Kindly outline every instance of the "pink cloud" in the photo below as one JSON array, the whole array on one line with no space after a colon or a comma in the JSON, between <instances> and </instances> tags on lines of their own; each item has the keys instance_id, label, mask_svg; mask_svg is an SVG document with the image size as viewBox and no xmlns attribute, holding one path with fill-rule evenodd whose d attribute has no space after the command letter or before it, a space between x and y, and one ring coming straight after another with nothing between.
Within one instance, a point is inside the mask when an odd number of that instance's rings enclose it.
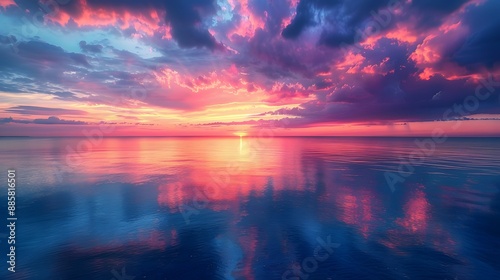
<instances>
[{"instance_id":1,"label":"pink cloud","mask_svg":"<svg viewBox=\"0 0 500 280\"><path fill-rule=\"evenodd\" d=\"M247 0L235 1L237 0L228 0L231 6L234 14L238 14L241 18L233 30L228 33L227 37L231 39L234 35L238 35L242 37L250 38L253 37L257 29L263 29L265 26L265 21L260 17L252 12L249 7L249 1Z\"/></svg>"},{"instance_id":2,"label":"pink cloud","mask_svg":"<svg viewBox=\"0 0 500 280\"><path fill-rule=\"evenodd\" d=\"M11 5L15 5L15 4L14 0L0 0L0 6L5 7Z\"/></svg>"}]
</instances>

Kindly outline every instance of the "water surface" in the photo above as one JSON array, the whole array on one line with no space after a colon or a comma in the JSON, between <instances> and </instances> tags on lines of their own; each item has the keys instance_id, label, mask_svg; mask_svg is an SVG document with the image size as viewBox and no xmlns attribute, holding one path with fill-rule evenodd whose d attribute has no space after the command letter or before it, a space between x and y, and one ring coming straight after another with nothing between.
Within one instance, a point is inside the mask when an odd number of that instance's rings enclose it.
<instances>
[{"instance_id":1,"label":"water surface","mask_svg":"<svg viewBox=\"0 0 500 280\"><path fill-rule=\"evenodd\" d=\"M0 179L6 183L6 169L15 167L17 175L17 261L15 274L8 272L4 264L0 275L4 279L195 279L500 279L500 139L450 139L437 145L403 173L396 172L410 155L419 151L412 138L111 138L90 142L84 138L0 138ZM7 243L1 235L1 263L6 264ZM405 178L391 187L387 180L387 173ZM6 201L6 189L0 195L0 201ZM4 222L7 213L1 211Z\"/></svg>"}]
</instances>

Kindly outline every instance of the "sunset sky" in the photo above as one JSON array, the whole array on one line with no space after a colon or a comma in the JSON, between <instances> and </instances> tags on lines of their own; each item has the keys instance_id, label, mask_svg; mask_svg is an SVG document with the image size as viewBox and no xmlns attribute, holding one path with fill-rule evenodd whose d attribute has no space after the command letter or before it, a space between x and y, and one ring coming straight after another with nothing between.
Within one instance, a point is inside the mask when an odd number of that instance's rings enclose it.
<instances>
[{"instance_id":1,"label":"sunset sky","mask_svg":"<svg viewBox=\"0 0 500 280\"><path fill-rule=\"evenodd\" d=\"M0 136L82 136L99 132L106 136L187 136L276 135L293 136L310 135L427 136L437 128L448 135L467 136L500 136L500 0L403 0L399 1L349 0L80 0L0 0Z\"/></svg>"}]
</instances>

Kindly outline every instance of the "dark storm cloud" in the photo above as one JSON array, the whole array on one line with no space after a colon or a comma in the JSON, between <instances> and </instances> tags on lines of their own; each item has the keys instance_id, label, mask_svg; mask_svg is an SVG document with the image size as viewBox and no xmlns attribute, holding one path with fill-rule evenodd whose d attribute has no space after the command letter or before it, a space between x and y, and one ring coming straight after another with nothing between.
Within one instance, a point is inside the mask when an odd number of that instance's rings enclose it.
<instances>
[{"instance_id":1,"label":"dark storm cloud","mask_svg":"<svg viewBox=\"0 0 500 280\"><path fill-rule=\"evenodd\" d=\"M420 71L415 65L414 61L406 58L415 48L404 44L395 44L394 40L384 39L379 41L373 50L366 50L363 54L366 58L359 68L385 61L384 73L368 75L360 73L345 74L341 81L328 81L326 85L339 84L350 85L346 87L335 87L330 91L316 92L317 100L309 101L297 107L276 110L257 115L292 116L288 121L288 127L302 127L322 123L344 123L348 122L375 123L432 121L451 119L467 120L467 115L478 114L500 114L500 108L498 104L499 92L491 87L498 86L500 82L491 81L491 77L483 77L490 88L483 87L483 94L489 94L488 98L478 103L478 107L471 111L464 110L464 101L474 97L479 84L470 82L467 78L451 80L447 79L441 75L435 75L426 80L419 78ZM265 121L254 122L248 125L262 126L269 123ZM454 113L444 116L450 109ZM461 111L465 113L456 113Z\"/></svg>"},{"instance_id":2,"label":"dark storm cloud","mask_svg":"<svg viewBox=\"0 0 500 280\"><path fill-rule=\"evenodd\" d=\"M449 0L445 1L425 0L412 0L410 7L412 14L415 14L418 18L417 27L426 29L424 28L434 27L440 25L445 17L459 8L464 4L471 0Z\"/></svg>"},{"instance_id":3,"label":"dark storm cloud","mask_svg":"<svg viewBox=\"0 0 500 280\"><path fill-rule=\"evenodd\" d=\"M172 37L176 40L180 47L187 48L194 48L205 47L211 50L220 49L224 48L209 32L207 26L204 26L203 22L208 19L216 13L217 6L215 0L190 0L176 1L154 0L137 1L133 0L86 0L88 8L96 10L101 9L111 11L136 13L151 19L149 10L153 9L166 14L165 21L170 25ZM67 11L71 15L77 17L82 14L85 5L76 6L76 4L63 5L61 8Z\"/></svg>"},{"instance_id":4,"label":"dark storm cloud","mask_svg":"<svg viewBox=\"0 0 500 280\"><path fill-rule=\"evenodd\" d=\"M223 48L208 31L206 28L198 27L201 24L203 15L211 15L215 13L215 1L211 0L189 0L187 1L166 1L165 3L167 15L167 21L171 24L172 30L172 36L178 43L182 47L206 47L210 49Z\"/></svg>"},{"instance_id":5,"label":"dark storm cloud","mask_svg":"<svg viewBox=\"0 0 500 280\"><path fill-rule=\"evenodd\" d=\"M483 65L489 68L493 68L496 64L500 63L500 35L500 18L498 17L500 10L500 1L495 1L491 0L477 7L473 7L465 16L463 20L466 25L470 28L471 32L467 37L465 42L456 53L452 54L452 59L462 65L473 69Z\"/></svg>"},{"instance_id":6,"label":"dark storm cloud","mask_svg":"<svg viewBox=\"0 0 500 280\"><path fill-rule=\"evenodd\" d=\"M319 43L334 47L340 46L342 44L354 44L357 31L363 22L371 17L371 12L376 12L381 8L386 6L389 0L358 0L346 1L336 0L332 1L320 0L301 0L298 5L296 15L288 26L283 31L282 36L288 39L295 39L309 27L319 24L321 24L325 27ZM325 14L324 22L318 22L317 18L320 12Z\"/></svg>"},{"instance_id":7,"label":"dark storm cloud","mask_svg":"<svg viewBox=\"0 0 500 280\"><path fill-rule=\"evenodd\" d=\"M355 1L345 1L341 5L331 6L326 6L325 28L324 28L318 43L335 48L345 45L350 45L362 41L363 35L360 30L365 31L364 23L373 18L373 14L377 13L379 9L386 8L389 1L385 0L379 0L375 1L371 0L357 0ZM391 23L390 21L387 25L376 25L380 30L388 28Z\"/></svg>"},{"instance_id":8,"label":"dark storm cloud","mask_svg":"<svg viewBox=\"0 0 500 280\"><path fill-rule=\"evenodd\" d=\"M394 25L395 21L394 8L398 7L403 9L403 15L397 21L406 21L411 20L415 21L418 29L425 29L437 26L442 23L446 16L455 11L470 0L433 1L435 0L414 0L409 6L404 1L392 0L354 0L348 1L336 0L332 1L320 0L301 0L297 6L296 15L292 20L290 24L283 29L282 36L287 39L296 39L308 28L313 26L320 25L323 30L318 43L324 45L335 48L360 42L371 35L367 34L368 29L379 31L390 28ZM324 14L324 18L320 19L319 14Z\"/></svg>"},{"instance_id":9,"label":"dark storm cloud","mask_svg":"<svg viewBox=\"0 0 500 280\"><path fill-rule=\"evenodd\" d=\"M500 22L495 23L490 25L470 36L463 46L453 55L453 59L460 65L470 67L474 67L480 65L484 65L491 69L500 62Z\"/></svg>"},{"instance_id":10,"label":"dark storm cloud","mask_svg":"<svg viewBox=\"0 0 500 280\"><path fill-rule=\"evenodd\" d=\"M312 1L305 1L303 0L299 2L296 11L296 15L288 26L286 26L282 32L282 37L289 39L294 39L298 37L306 28L312 26L316 23L313 17L313 5Z\"/></svg>"}]
</instances>

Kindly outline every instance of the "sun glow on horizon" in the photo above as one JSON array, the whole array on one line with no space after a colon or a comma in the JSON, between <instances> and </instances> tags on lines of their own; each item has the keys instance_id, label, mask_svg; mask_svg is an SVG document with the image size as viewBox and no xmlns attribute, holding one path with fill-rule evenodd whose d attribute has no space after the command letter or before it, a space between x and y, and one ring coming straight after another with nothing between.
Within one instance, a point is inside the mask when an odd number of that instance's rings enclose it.
<instances>
[{"instance_id":1,"label":"sun glow on horizon","mask_svg":"<svg viewBox=\"0 0 500 280\"><path fill-rule=\"evenodd\" d=\"M240 138L249 135L245 132L236 132L233 134L240 137Z\"/></svg>"}]
</instances>

